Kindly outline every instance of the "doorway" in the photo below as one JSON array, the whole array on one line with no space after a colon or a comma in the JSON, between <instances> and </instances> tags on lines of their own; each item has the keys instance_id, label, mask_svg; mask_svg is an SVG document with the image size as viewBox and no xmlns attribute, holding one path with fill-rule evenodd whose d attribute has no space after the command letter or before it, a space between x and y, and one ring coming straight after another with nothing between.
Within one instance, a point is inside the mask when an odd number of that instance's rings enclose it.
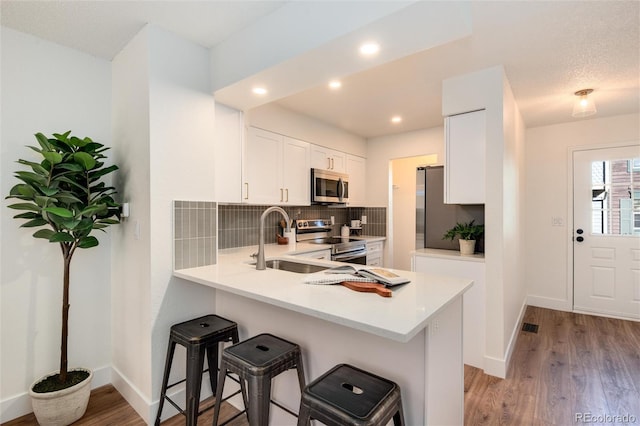
<instances>
[{"instance_id":1,"label":"doorway","mask_svg":"<svg viewBox=\"0 0 640 426\"><path fill-rule=\"evenodd\" d=\"M573 266L573 310L632 319L640 319L640 144L624 146L576 150L572 154L573 184L573 236L572 240Z\"/></svg>"},{"instance_id":2,"label":"doorway","mask_svg":"<svg viewBox=\"0 0 640 426\"><path fill-rule=\"evenodd\" d=\"M430 165L437 163L437 154L394 159L390 161L390 207L391 249L387 251L392 254L389 264L390 267L398 269L411 270L411 252L415 249L416 227L416 167Z\"/></svg>"}]
</instances>

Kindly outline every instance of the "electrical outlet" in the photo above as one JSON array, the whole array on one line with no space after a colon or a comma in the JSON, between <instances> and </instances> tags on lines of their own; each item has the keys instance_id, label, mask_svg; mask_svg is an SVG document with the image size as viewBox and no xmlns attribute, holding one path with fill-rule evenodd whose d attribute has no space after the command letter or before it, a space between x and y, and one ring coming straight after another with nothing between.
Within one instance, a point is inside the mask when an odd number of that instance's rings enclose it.
<instances>
[{"instance_id":1,"label":"electrical outlet","mask_svg":"<svg viewBox=\"0 0 640 426\"><path fill-rule=\"evenodd\" d=\"M367 217L366 215L362 215L361 218L361 224L367 224Z\"/></svg>"},{"instance_id":2,"label":"electrical outlet","mask_svg":"<svg viewBox=\"0 0 640 426\"><path fill-rule=\"evenodd\" d=\"M554 217L556 216L552 217L552 226L564 226L564 219L561 217Z\"/></svg>"}]
</instances>

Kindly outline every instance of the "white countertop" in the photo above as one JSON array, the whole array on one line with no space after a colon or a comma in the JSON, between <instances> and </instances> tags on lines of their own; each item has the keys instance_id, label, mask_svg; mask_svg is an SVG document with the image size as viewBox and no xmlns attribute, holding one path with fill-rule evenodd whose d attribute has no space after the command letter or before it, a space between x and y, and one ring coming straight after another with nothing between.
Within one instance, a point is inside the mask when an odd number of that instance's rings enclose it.
<instances>
[{"instance_id":1,"label":"white countertop","mask_svg":"<svg viewBox=\"0 0 640 426\"><path fill-rule=\"evenodd\" d=\"M364 293L352 291L341 285L311 285L302 283L305 274L269 269L257 272L248 255L257 251L257 246L219 250L218 264L174 271L175 276L221 290L370 333L401 342L408 342L428 324L432 316L472 286L472 280L395 270L397 274L411 279L410 283L393 288L393 297L385 298L373 293ZM267 259L279 257L300 261L302 259L288 256L294 252L321 250L319 244L297 243L293 246L272 244L265 247ZM340 263L313 259L304 259L304 262L334 266Z\"/></svg>"},{"instance_id":2,"label":"white countertop","mask_svg":"<svg viewBox=\"0 0 640 426\"><path fill-rule=\"evenodd\" d=\"M476 253L472 255L462 255L459 250L434 249L432 248L424 248L413 251L412 254L417 256L428 257L440 258L452 260L470 261L477 262L484 262L484 253Z\"/></svg>"}]
</instances>

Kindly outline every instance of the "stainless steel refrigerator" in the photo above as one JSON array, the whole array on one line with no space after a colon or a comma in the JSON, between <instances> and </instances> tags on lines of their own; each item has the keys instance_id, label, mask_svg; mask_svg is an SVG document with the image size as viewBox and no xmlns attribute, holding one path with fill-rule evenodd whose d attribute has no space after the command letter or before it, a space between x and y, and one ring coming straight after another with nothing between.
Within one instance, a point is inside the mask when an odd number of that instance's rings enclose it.
<instances>
[{"instance_id":1,"label":"stainless steel refrigerator","mask_svg":"<svg viewBox=\"0 0 640 426\"><path fill-rule=\"evenodd\" d=\"M416 234L415 245L416 249L425 248L432 248L458 250L458 241L443 240L442 237L448 229L452 228L457 222L467 222L473 220L478 224L484 224L484 205L456 205L444 203L444 166L429 166L427 167L418 167L416 171ZM482 242L478 246L480 251L484 251Z\"/></svg>"}]
</instances>

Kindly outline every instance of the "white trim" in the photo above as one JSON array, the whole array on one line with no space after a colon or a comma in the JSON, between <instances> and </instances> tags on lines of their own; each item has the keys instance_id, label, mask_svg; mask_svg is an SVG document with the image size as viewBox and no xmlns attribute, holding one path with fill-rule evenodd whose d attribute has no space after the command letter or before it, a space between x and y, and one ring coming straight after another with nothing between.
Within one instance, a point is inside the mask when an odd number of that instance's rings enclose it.
<instances>
[{"instance_id":1,"label":"white trim","mask_svg":"<svg viewBox=\"0 0 640 426\"><path fill-rule=\"evenodd\" d=\"M150 402L137 387L132 384L116 367L112 367L111 382L114 387L122 396L134 409L147 424L150 424L151 410L150 408L151 404Z\"/></svg>"},{"instance_id":2,"label":"white trim","mask_svg":"<svg viewBox=\"0 0 640 426\"><path fill-rule=\"evenodd\" d=\"M572 305L571 300L558 299L532 295L527 295L527 305L556 310L570 312L572 311Z\"/></svg>"},{"instance_id":3,"label":"white trim","mask_svg":"<svg viewBox=\"0 0 640 426\"><path fill-rule=\"evenodd\" d=\"M28 391L0 401L0 423L4 423L22 416L29 414L33 412L31 401ZM93 370L93 376L91 385L91 389L93 389L109 384L111 375L111 367L105 366Z\"/></svg>"},{"instance_id":4,"label":"white trim","mask_svg":"<svg viewBox=\"0 0 640 426\"><path fill-rule=\"evenodd\" d=\"M506 378L509 367L512 354L517 342L517 339L526 310L527 305L527 297L523 302L519 315L514 328L512 331L510 339L506 349L505 356L503 359L487 356L484 357L484 373L501 378Z\"/></svg>"}]
</instances>

